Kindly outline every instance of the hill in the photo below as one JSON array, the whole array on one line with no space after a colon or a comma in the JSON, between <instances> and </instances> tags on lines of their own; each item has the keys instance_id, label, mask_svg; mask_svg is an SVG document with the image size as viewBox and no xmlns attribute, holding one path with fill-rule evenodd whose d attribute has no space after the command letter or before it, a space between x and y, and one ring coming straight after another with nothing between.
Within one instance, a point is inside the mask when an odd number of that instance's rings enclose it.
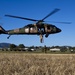
<instances>
[{"instance_id":1,"label":"hill","mask_svg":"<svg viewBox=\"0 0 75 75\"><path fill-rule=\"evenodd\" d=\"M0 43L0 48L9 48L10 44L11 43Z\"/></svg>"}]
</instances>

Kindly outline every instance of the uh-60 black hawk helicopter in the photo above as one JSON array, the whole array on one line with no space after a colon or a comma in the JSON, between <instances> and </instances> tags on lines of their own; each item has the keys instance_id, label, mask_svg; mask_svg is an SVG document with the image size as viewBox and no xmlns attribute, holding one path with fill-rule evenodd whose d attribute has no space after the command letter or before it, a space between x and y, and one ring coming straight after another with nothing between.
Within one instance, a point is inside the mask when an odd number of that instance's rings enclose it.
<instances>
[{"instance_id":1,"label":"uh-60 black hawk helicopter","mask_svg":"<svg viewBox=\"0 0 75 75\"><path fill-rule=\"evenodd\" d=\"M44 20L55 13L61 9L56 9L58 8L55 9L42 19L40 20L38 20L27 18L16 16L8 15L4 15L6 16L16 18L27 20L33 21L37 23L31 24L29 24L21 28L11 30L7 30L7 31L0 26L0 34L6 34L10 35L6 38L10 39L8 38L12 35L20 35L24 34L33 35L39 35L40 37L40 41L42 44L43 40L43 36L44 34L46 38L50 35L48 34L53 34L61 32L61 29L57 28L55 25L51 24L44 23L45 21ZM64 23L68 24L71 22L55 22L58 23Z\"/></svg>"}]
</instances>

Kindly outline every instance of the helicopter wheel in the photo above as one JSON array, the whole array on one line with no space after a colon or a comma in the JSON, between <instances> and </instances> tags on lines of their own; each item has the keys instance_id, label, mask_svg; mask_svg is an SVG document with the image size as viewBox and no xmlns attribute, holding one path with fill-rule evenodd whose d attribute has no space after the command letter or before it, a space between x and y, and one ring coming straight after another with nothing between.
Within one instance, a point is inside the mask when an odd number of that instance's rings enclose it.
<instances>
[{"instance_id":1,"label":"helicopter wheel","mask_svg":"<svg viewBox=\"0 0 75 75\"><path fill-rule=\"evenodd\" d=\"M45 36L47 38L49 35L47 32Z\"/></svg>"}]
</instances>

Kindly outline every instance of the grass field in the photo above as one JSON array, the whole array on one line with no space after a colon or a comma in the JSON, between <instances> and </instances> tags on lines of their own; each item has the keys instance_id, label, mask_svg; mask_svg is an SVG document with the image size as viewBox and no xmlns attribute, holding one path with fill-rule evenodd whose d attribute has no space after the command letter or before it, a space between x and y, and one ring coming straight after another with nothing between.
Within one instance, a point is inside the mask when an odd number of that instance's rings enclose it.
<instances>
[{"instance_id":1,"label":"grass field","mask_svg":"<svg viewBox=\"0 0 75 75\"><path fill-rule=\"evenodd\" d=\"M73 54L43 54L45 53L40 54L30 53L32 54L26 53L0 53L0 75L75 75L75 55Z\"/></svg>"}]
</instances>

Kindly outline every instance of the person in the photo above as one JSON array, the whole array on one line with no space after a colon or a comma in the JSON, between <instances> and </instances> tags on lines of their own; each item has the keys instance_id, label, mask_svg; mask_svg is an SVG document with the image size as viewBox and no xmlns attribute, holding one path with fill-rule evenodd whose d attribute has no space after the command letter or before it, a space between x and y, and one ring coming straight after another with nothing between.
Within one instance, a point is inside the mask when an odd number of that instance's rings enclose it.
<instances>
[{"instance_id":1,"label":"person","mask_svg":"<svg viewBox=\"0 0 75 75\"><path fill-rule=\"evenodd\" d=\"M43 43L44 42L43 37L42 33L41 35L40 33L40 42Z\"/></svg>"}]
</instances>

